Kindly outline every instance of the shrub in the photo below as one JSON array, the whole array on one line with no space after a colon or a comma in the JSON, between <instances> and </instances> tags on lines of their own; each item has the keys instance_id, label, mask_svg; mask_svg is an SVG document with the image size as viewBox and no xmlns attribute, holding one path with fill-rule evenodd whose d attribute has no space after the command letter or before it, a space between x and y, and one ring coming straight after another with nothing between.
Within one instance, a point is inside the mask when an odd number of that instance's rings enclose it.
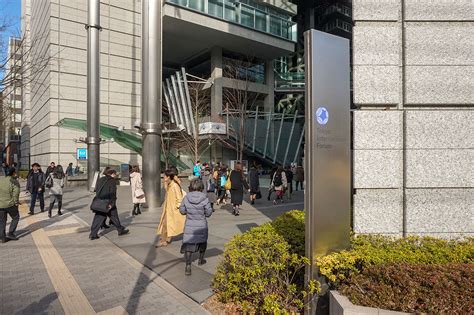
<instances>
[{"instance_id":1,"label":"shrub","mask_svg":"<svg viewBox=\"0 0 474 315\"><path fill-rule=\"evenodd\" d=\"M352 239L350 250L345 250L340 252L317 258L317 264L320 269L320 273L324 276L335 286L347 279L350 274L361 272L364 268L375 265L394 263L431 264L462 263L470 263L474 262L474 239L469 239L462 241L450 241L428 237L410 237L402 239L398 239L381 236L357 236Z\"/></svg>"},{"instance_id":2,"label":"shrub","mask_svg":"<svg viewBox=\"0 0 474 315\"><path fill-rule=\"evenodd\" d=\"M308 259L290 252L290 246L275 230L271 224L265 224L234 237L225 247L223 258L219 263L213 282L213 286L220 300L225 303L234 302L247 312L268 313L290 313L299 311L303 306L304 297L317 291L316 282L311 283L309 288L305 288L293 282L295 275L309 263Z\"/></svg>"},{"instance_id":3,"label":"shrub","mask_svg":"<svg viewBox=\"0 0 474 315\"><path fill-rule=\"evenodd\" d=\"M414 313L445 314L474 314L474 265L470 264L423 265L417 264L393 264L367 267L362 273L350 275L345 284L341 285L340 289L341 293L349 298L354 304L385 309Z\"/></svg>"},{"instance_id":4,"label":"shrub","mask_svg":"<svg viewBox=\"0 0 474 315\"><path fill-rule=\"evenodd\" d=\"M282 236L287 242L290 246L291 253L295 253L301 256L305 256L305 215L303 211L297 210L293 210L278 217L272 224L278 234Z\"/></svg>"}]
</instances>

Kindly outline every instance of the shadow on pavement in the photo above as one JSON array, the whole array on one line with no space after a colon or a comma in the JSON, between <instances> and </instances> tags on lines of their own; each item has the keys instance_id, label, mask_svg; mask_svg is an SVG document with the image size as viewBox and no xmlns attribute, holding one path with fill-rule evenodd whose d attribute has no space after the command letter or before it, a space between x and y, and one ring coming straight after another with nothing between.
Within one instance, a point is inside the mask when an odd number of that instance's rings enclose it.
<instances>
[{"instance_id":1,"label":"shadow on pavement","mask_svg":"<svg viewBox=\"0 0 474 315\"><path fill-rule=\"evenodd\" d=\"M56 293L51 293L41 299L40 301L31 303L22 310L17 313L18 314L47 314L49 306L56 300L58 299L58 297Z\"/></svg>"}]
</instances>

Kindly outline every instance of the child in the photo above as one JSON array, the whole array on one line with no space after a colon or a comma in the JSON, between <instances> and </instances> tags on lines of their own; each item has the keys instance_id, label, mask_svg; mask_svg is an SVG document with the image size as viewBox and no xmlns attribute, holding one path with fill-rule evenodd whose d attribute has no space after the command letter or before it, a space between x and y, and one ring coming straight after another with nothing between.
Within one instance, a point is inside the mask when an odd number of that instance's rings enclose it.
<instances>
[{"instance_id":1,"label":"child","mask_svg":"<svg viewBox=\"0 0 474 315\"><path fill-rule=\"evenodd\" d=\"M185 275L191 275L191 267L192 253L200 251L198 265L202 265L206 263L204 257L207 246L208 230L207 218L212 215L212 209L207 195L203 193L204 187L202 180L198 178L191 181L189 188L189 193L184 197L180 206L180 213L187 216L184 229L183 242L181 249L181 253L185 255L186 266L185 269Z\"/></svg>"}]
</instances>

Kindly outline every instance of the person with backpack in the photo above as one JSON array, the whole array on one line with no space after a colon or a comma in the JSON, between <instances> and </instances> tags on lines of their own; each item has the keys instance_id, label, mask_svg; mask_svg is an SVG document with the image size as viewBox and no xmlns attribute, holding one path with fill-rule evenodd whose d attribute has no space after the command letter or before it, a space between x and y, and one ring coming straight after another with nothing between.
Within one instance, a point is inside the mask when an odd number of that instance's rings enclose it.
<instances>
[{"instance_id":1,"label":"person with backpack","mask_svg":"<svg viewBox=\"0 0 474 315\"><path fill-rule=\"evenodd\" d=\"M199 256L198 265L202 265L206 263L204 256L207 248L208 232L208 227L207 218L211 216L213 211L209 200L207 196L210 194L204 194L205 186L203 181L199 179L195 179L191 181L189 188L189 193L184 197L179 209L180 213L186 216L185 224L184 228L183 241L180 252L184 254L186 263L185 271L185 275L191 275L191 268L192 254L199 251Z\"/></svg>"},{"instance_id":2,"label":"person with backpack","mask_svg":"<svg viewBox=\"0 0 474 315\"><path fill-rule=\"evenodd\" d=\"M58 206L58 216L62 216L61 207L62 209L63 189L65 181L63 169L61 165L57 165L53 170L48 176L45 183L46 188L49 188L49 192L50 202L48 210L48 217L51 218L52 216L52 210L56 201Z\"/></svg>"},{"instance_id":3,"label":"person with backpack","mask_svg":"<svg viewBox=\"0 0 474 315\"><path fill-rule=\"evenodd\" d=\"M208 198L211 205L212 210L214 211L214 202L215 204L217 200L216 193L216 186L215 181L211 173L211 167L207 166L204 171L202 175L202 180L204 187L204 192L207 193L207 198Z\"/></svg>"},{"instance_id":4,"label":"person with backpack","mask_svg":"<svg viewBox=\"0 0 474 315\"><path fill-rule=\"evenodd\" d=\"M27 185L26 189L31 195L31 200L29 212L30 216L34 214L34 208L38 198L40 202L40 208L41 212L44 212L45 205L44 200L44 190L45 176L41 169L40 165L37 163L33 163L27 179Z\"/></svg>"},{"instance_id":5,"label":"person with backpack","mask_svg":"<svg viewBox=\"0 0 474 315\"><path fill-rule=\"evenodd\" d=\"M132 215L133 216L141 214L140 206L146 202L145 194L143 190L142 178L139 167L138 165L133 166L131 171L130 178L132 197L133 206Z\"/></svg>"},{"instance_id":6,"label":"person with backpack","mask_svg":"<svg viewBox=\"0 0 474 315\"><path fill-rule=\"evenodd\" d=\"M233 212L232 212L234 216L239 216L240 205L241 206L243 202L243 198L244 188L248 191L250 191L249 186L247 182L244 177L242 169L242 163L236 163L234 168L231 172L229 178L231 182L231 200Z\"/></svg>"},{"instance_id":7,"label":"person with backpack","mask_svg":"<svg viewBox=\"0 0 474 315\"><path fill-rule=\"evenodd\" d=\"M273 204L276 204L279 199L282 204L283 202L283 198L287 184L287 180L286 175L282 167L280 166L275 173L273 177L271 185L273 189L276 193L276 199L273 200Z\"/></svg>"}]
</instances>

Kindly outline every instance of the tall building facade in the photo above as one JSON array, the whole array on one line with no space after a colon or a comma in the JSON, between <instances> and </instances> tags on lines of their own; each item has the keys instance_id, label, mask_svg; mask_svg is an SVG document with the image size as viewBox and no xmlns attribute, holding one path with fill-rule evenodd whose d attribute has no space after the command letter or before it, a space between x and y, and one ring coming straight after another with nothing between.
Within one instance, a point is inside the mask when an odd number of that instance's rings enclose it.
<instances>
[{"instance_id":1,"label":"tall building facade","mask_svg":"<svg viewBox=\"0 0 474 315\"><path fill-rule=\"evenodd\" d=\"M354 230L358 233L381 233L395 235L410 234L429 235L445 237L474 236L474 5L473 1L389 0L354 0L353 76L353 100L356 107L353 118L354 156Z\"/></svg>"},{"instance_id":2,"label":"tall building facade","mask_svg":"<svg viewBox=\"0 0 474 315\"><path fill-rule=\"evenodd\" d=\"M271 60L294 51L294 35L296 27L291 20L296 11L296 6L278 1L264 2L224 0L170 0L163 3L163 66L164 78L183 67L192 72L207 74L212 82L211 93L212 116L218 116L223 109L223 89L239 86L234 78L226 78L224 71L227 60L234 58L250 57L257 62L263 79L251 83L250 89L262 94L262 106L269 108L273 106L273 71ZM83 26L87 23L87 1L63 0L23 0L24 10L24 30L32 40L32 59L48 56L52 57L39 79L31 84L24 108L32 113L25 117L24 126L29 129L28 139L24 138L24 144L29 142L30 160L44 165L52 161L63 164L74 162L76 149L86 146L73 140L85 136L84 132L58 128L55 123L65 118L86 119L86 107L87 33ZM103 0L100 7L102 31L100 35L101 63L101 123L132 130L135 122L140 118L141 42L141 0ZM139 156L115 143L101 144L101 164L141 163Z\"/></svg>"}]
</instances>

